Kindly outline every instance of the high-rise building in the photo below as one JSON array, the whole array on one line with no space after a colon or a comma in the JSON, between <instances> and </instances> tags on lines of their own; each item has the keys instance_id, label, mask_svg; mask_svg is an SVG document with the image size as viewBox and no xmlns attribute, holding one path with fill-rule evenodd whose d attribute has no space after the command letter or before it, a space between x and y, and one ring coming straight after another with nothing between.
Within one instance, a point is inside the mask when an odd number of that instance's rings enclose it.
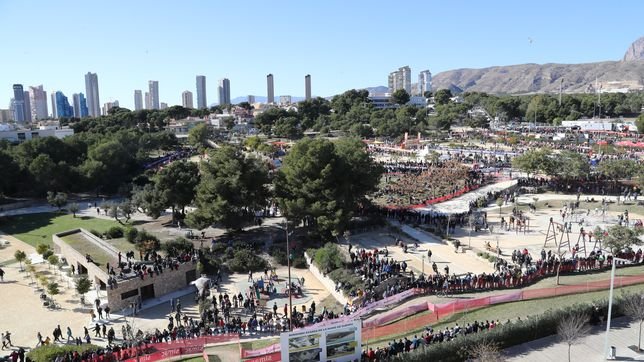
<instances>
[{"instance_id":1,"label":"high-rise building","mask_svg":"<svg viewBox=\"0 0 644 362\"><path fill-rule=\"evenodd\" d=\"M74 117L79 118L84 118L88 116L88 109L85 97L83 93L76 93L78 94L73 94L73 107Z\"/></svg>"},{"instance_id":2,"label":"high-rise building","mask_svg":"<svg viewBox=\"0 0 644 362\"><path fill-rule=\"evenodd\" d=\"M389 92L392 93L399 89L403 89L407 91L407 93L411 95L411 70L409 66L405 66L400 68L396 71L390 73L388 77L388 84Z\"/></svg>"},{"instance_id":3,"label":"high-rise building","mask_svg":"<svg viewBox=\"0 0 644 362\"><path fill-rule=\"evenodd\" d=\"M248 95L247 98L247 102L252 105L253 104L255 103L255 96L253 95Z\"/></svg>"},{"instance_id":4,"label":"high-rise building","mask_svg":"<svg viewBox=\"0 0 644 362\"><path fill-rule=\"evenodd\" d=\"M31 110L31 106L30 95L28 91L24 91L24 104L25 120L26 122L30 122L32 121Z\"/></svg>"},{"instance_id":5,"label":"high-rise building","mask_svg":"<svg viewBox=\"0 0 644 362\"><path fill-rule=\"evenodd\" d=\"M197 75L196 78L197 103L197 108L199 109L208 108L207 102L206 89L206 77L201 75Z\"/></svg>"},{"instance_id":6,"label":"high-rise building","mask_svg":"<svg viewBox=\"0 0 644 362\"><path fill-rule=\"evenodd\" d=\"M307 74L305 77L305 100L311 100L311 78L310 74Z\"/></svg>"},{"instance_id":7,"label":"high-rise building","mask_svg":"<svg viewBox=\"0 0 644 362\"><path fill-rule=\"evenodd\" d=\"M114 100L116 101L105 103L103 107L103 115L108 115L110 110L114 108L115 107L119 107L119 103L118 100Z\"/></svg>"},{"instance_id":8,"label":"high-rise building","mask_svg":"<svg viewBox=\"0 0 644 362\"><path fill-rule=\"evenodd\" d=\"M400 76L401 78L402 88L406 90L407 93L411 95L411 70L409 66L404 66L399 69Z\"/></svg>"},{"instance_id":9,"label":"high-rise building","mask_svg":"<svg viewBox=\"0 0 644 362\"><path fill-rule=\"evenodd\" d=\"M184 108L193 108L193 93L187 90L183 92L182 93L182 104Z\"/></svg>"},{"instance_id":10,"label":"high-rise building","mask_svg":"<svg viewBox=\"0 0 644 362\"><path fill-rule=\"evenodd\" d=\"M431 88L432 76L430 71L428 70L424 70L419 73L418 81L418 85L419 95L423 97L426 92L431 92Z\"/></svg>"},{"instance_id":11,"label":"high-rise building","mask_svg":"<svg viewBox=\"0 0 644 362\"><path fill-rule=\"evenodd\" d=\"M230 93L230 83L229 79L225 78L224 78L219 81L218 91L219 95L219 104L222 105L229 105L231 104Z\"/></svg>"},{"instance_id":12,"label":"high-rise building","mask_svg":"<svg viewBox=\"0 0 644 362\"><path fill-rule=\"evenodd\" d=\"M145 109L152 109L150 96L149 92L145 92Z\"/></svg>"},{"instance_id":13,"label":"high-rise building","mask_svg":"<svg viewBox=\"0 0 644 362\"><path fill-rule=\"evenodd\" d=\"M48 112L47 97L42 85L35 87L33 86L29 87L29 94L30 98L31 112L30 110L32 120L40 120L45 119L49 116Z\"/></svg>"},{"instance_id":14,"label":"high-rise building","mask_svg":"<svg viewBox=\"0 0 644 362\"><path fill-rule=\"evenodd\" d=\"M138 111L143 109L142 91L140 90L135 90L134 93L134 99L135 111Z\"/></svg>"},{"instance_id":15,"label":"high-rise building","mask_svg":"<svg viewBox=\"0 0 644 362\"><path fill-rule=\"evenodd\" d=\"M168 107L167 103L163 102L160 103L160 108L158 109L163 110L167 108L168 108Z\"/></svg>"},{"instance_id":16,"label":"high-rise building","mask_svg":"<svg viewBox=\"0 0 644 362\"><path fill-rule=\"evenodd\" d=\"M74 116L74 111L73 107L69 103L68 98L60 91L55 91L55 96L56 112L57 118L70 118Z\"/></svg>"},{"instance_id":17,"label":"high-rise building","mask_svg":"<svg viewBox=\"0 0 644 362\"><path fill-rule=\"evenodd\" d=\"M18 123L26 123L26 116L25 99L24 92L22 84L14 84L13 86L14 96L13 100L12 105L14 112L14 121Z\"/></svg>"},{"instance_id":18,"label":"high-rise building","mask_svg":"<svg viewBox=\"0 0 644 362\"><path fill-rule=\"evenodd\" d=\"M85 76L85 84L87 100L87 105L89 110L89 114L93 117L97 117L101 115L101 110L99 94L98 78L96 73L88 72Z\"/></svg>"},{"instance_id":19,"label":"high-rise building","mask_svg":"<svg viewBox=\"0 0 644 362\"><path fill-rule=\"evenodd\" d=\"M292 97L289 95L283 95L279 97L279 104L282 105L288 105L292 103Z\"/></svg>"},{"instance_id":20,"label":"high-rise building","mask_svg":"<svg viewBox=\"0 0 644 362\"><path fill-rule=\"evenodd\" d=\"M9 122L9 121L13 119L13 111L10 109L0 109L0 122L3 123Z\"/></svg>"},{"instance_id":21,"label":"high-rise building","mask_svg":"<svg viewBox=\"0 0 644 362\"><path fill-rule=\"evenodd\" d=\"M52 107L52 117L53 119L57 119L58 117L57 113L56 100L56 96L55 92L52 92L50 95Z\"/></svg>"},{"instance_id":22,"label":"high-rise building","mask_svg":"<svg viewBox=\"0 0 644 362\"><path fill-rule=\"evenodd\" d=\"M267 103L271 104L274 103L274 81L273 74L268 74L267 77Z\"/></svg>"},{"instance_id":23,"label":"high-rise building","mask_svg":"<svg viewBox=\"0 0 644 362\"><path fill-rule=\"evenodd\" d=\"M151 109L159 109L160 107L159 92L159 88L158 81L149 80L149 92Z\"/></svg>"}]
</instances>

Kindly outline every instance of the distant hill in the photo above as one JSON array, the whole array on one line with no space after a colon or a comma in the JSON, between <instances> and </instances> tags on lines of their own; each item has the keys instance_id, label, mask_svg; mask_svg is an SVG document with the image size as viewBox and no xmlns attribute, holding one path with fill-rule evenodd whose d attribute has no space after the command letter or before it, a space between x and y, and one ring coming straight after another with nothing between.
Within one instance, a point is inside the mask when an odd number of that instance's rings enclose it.
<instances>
[{"instance_id":1,"label":"distant hill","mask_svg":"<svg viewBox=\"0 0 644 362\"><path fill-rule=\"evenodd\" d=\"M435 75L432 80L432 86L433 90L449 88L455 91L475 91L499 94L538 93L558 93L561 84L564 93L572 93L594 91L596 80L601 86L603 91L619 91L644 90L644 36L633 43L626 52L622 61L612 61L578 64L527 64L504 66L497 66L480 69L459 69L442 72Z\"/></svg>"}]
</instances>

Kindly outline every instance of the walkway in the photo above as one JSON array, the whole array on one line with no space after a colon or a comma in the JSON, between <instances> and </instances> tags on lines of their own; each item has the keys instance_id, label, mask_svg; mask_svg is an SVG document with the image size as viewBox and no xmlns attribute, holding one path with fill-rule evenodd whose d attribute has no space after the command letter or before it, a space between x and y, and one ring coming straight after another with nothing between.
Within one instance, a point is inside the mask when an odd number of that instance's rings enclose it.
<instances>
[{"instance_id":1,"label":"walkway","mask_svg":"<svg viewBox=\"0 0 644 362\"><path fill-rule=\"evenodd\" d=\"M560 340L557 335L553 335L504 350L504 354L508 361L534 362L553 361L563 361L567 359L568 345ZM626 318L619 318L612 321L609 336L609 346L616 346L616 360L644 360L644 353L638 353L630 347L637 345L639 323L630 321ZM591 333L574 344L571 349L571 361L581 361L585 362L598 361L604 361L605 325L593 327Z\"/></svg>"}]
</instances>

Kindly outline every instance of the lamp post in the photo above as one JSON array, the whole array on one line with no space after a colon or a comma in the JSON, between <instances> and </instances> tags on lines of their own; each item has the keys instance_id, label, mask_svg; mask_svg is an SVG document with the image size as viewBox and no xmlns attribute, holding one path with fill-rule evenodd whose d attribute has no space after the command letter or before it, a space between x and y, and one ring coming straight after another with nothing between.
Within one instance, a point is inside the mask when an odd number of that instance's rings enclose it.
<instances>
[{"instance_id":1,"label":"lamp post","mask_svg":"<svg viewBox=\"0 0 644 362\"><path fill-rule=\"evenodd\" d=\"M608 360L608 339L611 321L612 307L613 294L614 284L615 271L617 262L626 262L626 259L618 258L613 256L613 260L612 264L611 273L610 285L609 294L608 309L607 322L605 338L604 349L604 358Z\"/></svg>"},{"instance_id":2,"label":"lamp post","mask_svg":"<svg viewBox=\"0 0 644 362\"><path fill-rule=\"evenodd\" d=\"M289 240L288 223L287 217L285 220L286 239L287 257L288 279L289 303L289 331L292 331L292 295L291 272L291 252Z\"/></svg>"},{"instance_id":3,"label":"lamp post","mask_svg":"<svg viewBox=\"0 0 644 362\"><path fill-rule=\"evenodd\" d=\"M425 255L422 255L422 275L424 275L424 271L425 259Z\"/></svg>"}]
</instances>

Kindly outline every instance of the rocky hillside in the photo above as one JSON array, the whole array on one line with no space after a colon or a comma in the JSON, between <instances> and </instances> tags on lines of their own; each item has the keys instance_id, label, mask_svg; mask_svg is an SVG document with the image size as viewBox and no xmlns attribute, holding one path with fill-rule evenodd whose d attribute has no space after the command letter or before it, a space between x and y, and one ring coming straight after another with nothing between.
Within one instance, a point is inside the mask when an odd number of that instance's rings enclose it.
<instances>
[{"instance_id":1,"label":"rocky hillside","mask_svg":"<svg viewBox=\"0 0 644 362\"><path fill-rule=\"evenodd\" d=\"M644 37L634 42L629 48L622 61L613 61L579 64L528 64L492 67L480 69L457 69L436 74L433 79L432 89L449 88L453 90L474 91L502 94L533 93L540 92L559 92L560 84L565 92L577 92L594 91L596 79L604 91L631 90L644 90Z\"/></svg>"}]
</instances>

